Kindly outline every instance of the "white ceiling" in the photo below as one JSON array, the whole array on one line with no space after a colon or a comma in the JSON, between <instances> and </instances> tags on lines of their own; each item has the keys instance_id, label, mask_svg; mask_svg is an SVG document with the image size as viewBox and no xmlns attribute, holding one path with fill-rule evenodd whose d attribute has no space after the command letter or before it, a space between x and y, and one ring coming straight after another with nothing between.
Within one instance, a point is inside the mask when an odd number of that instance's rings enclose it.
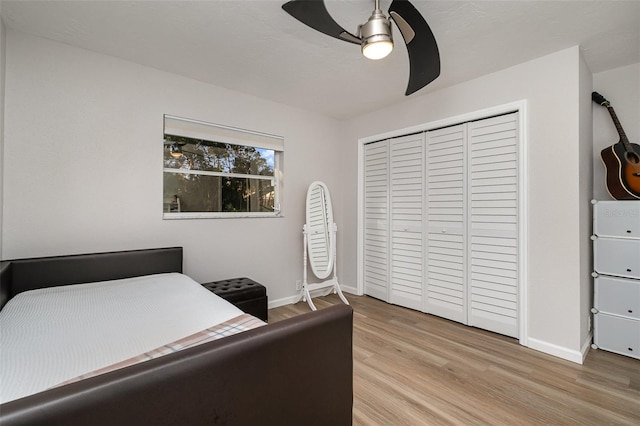
<instances>
[{"instance_id":1,"label":"white ceiling","mask_svg":"<svg viewBox=\"0 0 640 426\"><path fill-rule=\"evenodd\" d=\"M274 101L314 111L339 119L351 118L403 100L408 78L408 57L399 31L395 28L396 47L390 56L380 61L370 61L361 56L358 46L328 37L307 27L291 17L280 8L284 0L132 1L113 0L107 1L84 0L80 1L16 1L0 0L0 13L5 24L10 28L99 52ZM594 73L640 62L640 0L560 1L500 1L412 0L412 4L421 12L431 27L439 46L442 65L441 76L428 86L410 96L415 97L579 44L590 70ZM357 25L365 22L373 9L373 0L345 1L326 0L328 11L346 29L355 33ZM387 10L391 0L381 0L381 9Z\"/></svg>"}]
</instances>

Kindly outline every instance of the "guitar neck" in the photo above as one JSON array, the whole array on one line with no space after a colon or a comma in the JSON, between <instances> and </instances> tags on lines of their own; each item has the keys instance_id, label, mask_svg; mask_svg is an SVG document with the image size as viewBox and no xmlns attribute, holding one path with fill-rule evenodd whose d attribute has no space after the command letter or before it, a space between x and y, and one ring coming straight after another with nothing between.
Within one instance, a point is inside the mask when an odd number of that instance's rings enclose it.
<instances>
[{"instance_id":1,"label":"guitar neck","mask_svg":"<svg viewBox=\"0 0 640 426\"><path fill-rule=\"evenodd\" d=\"M614 110L612 106L608 105L606 107L613 121L618 133L620 137L620 141L624 144L626 152L631 152L632 148L630 143Z\"/></svg>"}]
</instances>

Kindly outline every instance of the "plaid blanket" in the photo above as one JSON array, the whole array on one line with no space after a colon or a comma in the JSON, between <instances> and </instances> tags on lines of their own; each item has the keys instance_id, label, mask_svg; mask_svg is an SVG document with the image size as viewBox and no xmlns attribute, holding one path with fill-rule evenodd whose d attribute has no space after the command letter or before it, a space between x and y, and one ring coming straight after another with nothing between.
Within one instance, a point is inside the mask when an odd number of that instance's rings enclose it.
<instances>
[{"instance_id":1,"label":"plaid blanket","mask_svg":"<svg viewBox=\"0 0 640 426\"><path fill-rule=\"evenodd\" d=\"M266 323L255 317L249 314L243 314L229 320L206 329L139 355L94 371L90 372L60 383L54 387L60 386L136 364L156 358L188 348L229 336L266 325Z\"/></svg>"}]
</instances>

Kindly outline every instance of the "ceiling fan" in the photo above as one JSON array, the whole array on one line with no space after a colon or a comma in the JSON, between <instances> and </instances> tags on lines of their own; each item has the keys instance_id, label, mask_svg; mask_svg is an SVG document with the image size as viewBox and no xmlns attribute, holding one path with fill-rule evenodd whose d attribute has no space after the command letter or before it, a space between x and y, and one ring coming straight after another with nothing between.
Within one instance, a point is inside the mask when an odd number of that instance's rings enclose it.
<instances>
[{"instance_id":1,"label":"ceiling fan","mask_svg":"<svg viewBox=\"0 0 640 426\"><path fill-rule=\"evenodd\" d=\"M381 59L388 55L393 48L391 20L395 22L401 33L407 47L410 65L410 71L409 80L405 95L410 95L424 87L437 78L440 73L440 61L438 47L434 36L429 26L422 16L408 0L393 0L388 10L389 18L384 14L379 6L379 0L375 0L375 9L365 24L358 26L357 35L352 34L343 28L332 18L327 10L323 0L290 0L281 7L293 17L312 28L325 34L341 40L360 45L363 55L371 59Z\"/></svg>"}]
</instances>

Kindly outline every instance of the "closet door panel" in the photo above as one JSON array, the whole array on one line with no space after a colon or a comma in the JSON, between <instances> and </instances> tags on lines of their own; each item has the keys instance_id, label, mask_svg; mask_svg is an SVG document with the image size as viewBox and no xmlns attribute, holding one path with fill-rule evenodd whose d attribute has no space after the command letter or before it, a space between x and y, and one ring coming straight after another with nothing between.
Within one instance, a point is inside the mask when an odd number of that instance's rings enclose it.
<instances>
[{"instance_id":1,"label":"closet door panel","mask_svg":"<svg viewBox=\"0 0 640 426\"><path fill-rule=\"evenodd\" d=\"M418 310L422 308L423 254L423 163L424 151L423 134L417 134L391 139L389 143L390 171L390 215L391 225L390 236L391 240L390 277L390 302L396 304Z\"/></svg>"},{"instance_id":2,"label":"closet door panel","mask_svg":"<svg viewBox=\"0 0 640 426\"><path fill-rule=\"evenodd\" d=\"M389 173L389 146L387 141L365 145L364 150L364 272L364 293L388 302L389 260L389 189L388 185Z\"/></svg>"},{"instance_id":3,"label":"closet door panel","mask_svg":"<svg viewBox=\"0 0 640 426\"><path fill-rule=\"evenodd\" d=\"M514 337L518 336L518 147L517 131L518 126L516 113L468 123L469 141L469 225L469 297L468 312L469 324L474 326Z\"/></svg>"},{"instance_id":4,"label":"closet door panel","mask_svg":"<svg viewBox=\"0 0 640 426\"><path fill-rule=\"evenodd\" d=\"M467 324L466 255L466 181L465 158L466 125L459 125L426 133L426 163L427 247L425 259L426 269L424 311L436 315Z\"/></svg>"}]
</instances>

